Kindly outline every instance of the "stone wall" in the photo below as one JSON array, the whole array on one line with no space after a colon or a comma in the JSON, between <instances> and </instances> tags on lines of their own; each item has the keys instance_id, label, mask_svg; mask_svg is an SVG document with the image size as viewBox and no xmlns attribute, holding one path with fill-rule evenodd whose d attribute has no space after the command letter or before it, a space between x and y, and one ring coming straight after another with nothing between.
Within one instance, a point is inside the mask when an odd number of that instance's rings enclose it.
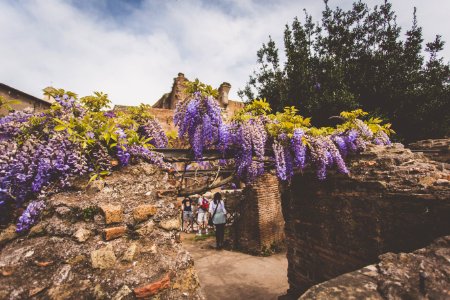
<instances>
[{"instance_id":1,"label":"stone wall","mask_svg":"<svg viewBox=\"0 0 450 300\"><path fill-rule=\"evenodd\" d=\"M320 299L371 299L375 300L392 299L450 299L450 235L438 239L427 247L410 253L387 253L380 256L380 261L376 264L368 266L356 271L342 275L329 281L314 286L301 296L299 300Z\"/></svg>"},{"instance_id":2,"label":"stone wall","mask_svg":"<svg viewBox=\"0 0 450 300\"><path fill-rule=\"evenodd\" d=\"M274 247L278 247L284 244L284 221L281 206L281 200L278 180L276 176L270 173L266 173L255 181L252 185L247 186L244 190L243 200L238 208L238 216L235 221L234 226L234 242L236 247L243 251L258 254Z\"/></svg>"},{"instance_id":3,"label":"stone wall","mask_svg":"<svg viewBox=\"0 0 450 300\"><path fill-rule=\"evenodd\" d=\"M424 155L431 159L449 164L450 164L450 137L445 139L431 139L418 141L414 143L409 144L408 147L416 151L422 151Z\"/></svg>"},{"instance_id":4,"label":"stone wall","mask_svg":"<svg viewBox=\"0 0 450 300\"><path fill-rule=\"evenodd\" d=\"M376 262L379 255L386 252L410 251L426 246L435 238L450 234L450 173L438 163L430 161L421 154L413 153L398 143L390 147L372 146L365 152L348 161L351 172L350 176L330 174L325 181L318 181L314 175L308 172L294 177L290 186L283 189L282 198L286 224L287 257L289 262L288 275L291 295L299 295L313 285Z\"/></svg>"},{"instance_id":5,"label":"stone wall","mask_svg":"<svg viewBox=\"0 0 450 300\"><path fill-rule=\"evenodd\" d=\"M174 187L174 181L165 173L160 171L157 167L147 164L141 164L127 167L106 177L104 181L94 181L93 185L85 189L88 178L75 183L71 190L56 194L46 199L46 208L39 223L32 228L29 234L18 236L15 232L15 225L0 229L0 299L148 299L152 297L159 299L203 299L191 256L182 246L179 235L180 219L175 197L161 197L157 191Z\"/></svg>"}]
</instances>

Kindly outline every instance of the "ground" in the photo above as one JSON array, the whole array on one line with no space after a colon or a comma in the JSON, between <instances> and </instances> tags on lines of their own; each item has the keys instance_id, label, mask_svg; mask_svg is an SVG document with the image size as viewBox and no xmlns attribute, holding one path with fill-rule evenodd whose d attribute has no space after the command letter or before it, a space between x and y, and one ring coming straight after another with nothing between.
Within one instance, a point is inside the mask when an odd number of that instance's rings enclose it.
<instances>
[{"instance_id":1,"label":"ground","mask_svg":"<svg viewBox=\"0 0 450 300\"><path fill-rule=\"evenodd\" d=\"M208 300L247 299L269 300L276 299L281 295L285 294L288 288L287 273L288 262L285 253L276 254L268 257L259 257L232 251L224 250L218 251L214 249L215 243L215 237L210 237L204 240L196 240L194 234L182 234L182 241L184 248L189 251L194 260L194 265L199 277L201 286L204 294Z\"/></svg>"}]
</instances>

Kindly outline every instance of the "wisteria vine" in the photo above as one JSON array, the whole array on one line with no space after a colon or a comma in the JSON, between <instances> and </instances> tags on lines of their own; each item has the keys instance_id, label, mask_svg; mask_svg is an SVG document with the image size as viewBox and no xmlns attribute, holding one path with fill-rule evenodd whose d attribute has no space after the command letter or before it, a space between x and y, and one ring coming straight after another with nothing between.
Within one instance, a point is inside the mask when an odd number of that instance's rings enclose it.
<instances>
[{"instance_id":1,"label":"wisteria vine","mask_svg":"<svg viewBox=\"0 0 450 300\"><path fill-rule=\"evenodd\" d=\"M135 160L143 160L157 165L162 168L171 168L164 161L162 155L151 150L152 147L167 147L167 138L159 123L149 115L145 106L133 111L117 112L101 111L109 102L106 94L98 93L87 98L77 99L74 94L60 92L54 96L56 103L47 111L36 113L30 111L14 112L0 118L0 221L8 221L15 209L28 205L18 220L17 232L27 231L39 218L39 213L45 206L45 195L51 190L57 190L70 185L73 178L87 174L93 180L108 174L115 168L127 165Z\"/></svg>"}]
</instances>

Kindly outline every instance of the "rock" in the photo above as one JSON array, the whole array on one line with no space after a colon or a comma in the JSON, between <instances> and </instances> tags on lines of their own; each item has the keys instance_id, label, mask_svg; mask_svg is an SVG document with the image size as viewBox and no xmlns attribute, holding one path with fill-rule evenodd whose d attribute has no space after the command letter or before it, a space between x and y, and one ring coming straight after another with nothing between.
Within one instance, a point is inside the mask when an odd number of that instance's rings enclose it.
<instances>
[{"instance_id":1,"label":"rock","mask_svg":"<svg viewBox=\"0 0 450 300\"><path fill-rule=\"evenodd\" d=\"M73 266L77 265L81 263L86 260L86 256L84 255L79 255L75 256L65 261L69 264Z\"/></svg>"},{"instance_id":2,"label":"rock","mask_svg":"<svg viewBox=\"0 0 450 300\"><path fill-rule=\"evenodd\" d=\"M0 233L0 245L1 245L17 237L18 235L16 232L16 227L15 225L11 225L8 227Z\"/></svg>"},{"instance_id":3,"label":"rock","mask_svg":"<svg viewBox=\"0 0 450 300\"><path fill-rule=\"evenodd\" d=\"M100 210L101 209L105 217L105 223L107 224L118 223L123 222L124 217L123 214L123 210L121 205L117 205L103 204L104 205L100 205Z\"/></svg>"},{"instance_id":4,"label":"rock","mask_svg":"<svg viewBox=\"0 0 450 300\"><path fill-rule=\"evenodd\" d=\"M445 179L438 179L435 183L435 185L439 185L446 186L450 185L450 181Z\"/></svg>"},{"instance_id":5,"label":"rock","mask_svg":"<svg viewBox=\"0 0 450 300\"><path fill-rule=\"evenodd\" d=\"M136 298L146 298L157 294L162 290L170 287L170 277L168 273L164 278L160 280L143 286L138 288L135 288L134 291Z\"/></svg>"},{"instance_id":6,"label":"rock","mask_svg":"<svg viewBox=\"0 0 450 300\"><path fill-rule=\"evenodd\" d=\"M39 236L45 233L45 225L42 221L31 228L29 234L30 237Z\"/></svg>"},{"instance_id":7,"label":"rock","mask_svg":"<svg viewBox=\"0 0 450 300\"><path fill-rule=\"evenodd\" d=\"M106 241L107 241L123 236L126 232L126 226L119 226L117 227L107 228L103 230L103 236Z\"/></svg>"},{"instance_id":8,"label":"rock","mask_svg":"<svg viewBox=\"0 0 450 300\"><path fill-rule=\"evenodd\" d=\"M362 269L345 274L313 286L298 299L402 299L450 299L450 279L448 275L450 271L450 235L436 240L428 247L409 253L385 253L379 257L380 261L377 265L370 265Z\"/></svg>"},{"instance_id":9,"label":"rock","mask_svg":"<svg viewBox=\"0 0 450 300\"><path fill-rule=\"evenodd\" d=\"M68 217L71 213L71 209L65 206L60 206L62 207L57 207L55 210L56 213L61 217Z\"/></svg>"},{"instance_id":10,"label":"rock","mask_svg":"<svg viewBox=\"0 0 450 300\"><path fill-rule=\"evenodd\" d=\"M53 277L52 282L53 280L54 284L59 285L63 283L69 277L72 266L69 264L65 264L57 271Z\"/></svg>"},{"instance_id":11,"label":"rock","mask_svg":"<svg viewBox=\"0 0 450 300\"><path fill-rule=\"evenodd\" d=\"M103 290L100 284L97 284L94 288L94 298L97 300L102 300L107 299L107 295L106 294Z\"/></svg>"},{"instance_id":12,"label":"rock","mask_svg":"<svg viewBox=\"0 0 450 300\"><path fill-rule=\"evenodd\" d=\"M107 246L91 252L91 260L92 266L93 268L104 269L108 269L114 267L114 266L116 262L116 257L113 251L112 245L107 245Z\"/></svg>"},{"instance_id":13,"label":"rock","mask_svg":"<svg viewBox=\"0 0 450 300\"><path fill-rule=\"evenodd\" d=\"M156 214L157 210L157 209L155 206L147 204L146 204L136 207L133 211L133 217L136 222L141 222L146 220L151 216Z\"/></svg>"},{"instance_id":14,"label":"rock","mask_svg":"<svg viewBox=\"0 0 450 300\"><path fill-rule=\"evenodd\" d=\"M126 297L132 293L131 289L126 285L124 285L115 295L112 299L113 300L121 300Z\"/></svg>"},{"instance_id":15,"label":"rock","mask_svg":"<svg viewBox=\"0 0 450 300\"><path fill-rule=\"evenodd\" d=\"M137 251L137 247L138 248L136 243L134 243L129 246L129 247L125 252L123 255L122 260L122 261L131 262L133 261Z\"/></svg>"},{"instance_id":16,"label":"rock","mask_svg":"<svg viewBox=\"0 0 450 300\"><path fill-rule=\"evenodd\" d=\"M90 280L80 280L80 281L68 284L57 285L52 288L47 292L49 297L45 297L45 299L59 300L64 299L86 299L87 297L85 292L90 286Z\"/></svg>"},{"instance_id":17,"label":"rock","mask_svg":"<svg viewBox=\"0 0 450 300\"><path fill-rule=\"evenodd\" d=\"M86 229L82 227L81 226L73 235L73 236L78 242L82 243L89 239L89 238L91 235L91 231Z\"/></svg>"},{"instance_id":18,"label":"rock","mask_svg":"<svg viewBox=\"0 0 450 300\"><path fill-rule=\"evenodd\" d=\"M154 227L154 223L153 221L149 221L140 228L141 229L136 230L136 231L139 235L144 236L149 235L152 231L153 233Z\"/></svg>"},{"instance_id":19,"label":"rock","mask_svg":"<svg viewBox=\"0 0 450 300\"><path fill-rule=\"evenodd\" d=\"M103 180L93 180L89 185L87 191L89 193L94 193L102 191L105 186L105 181Z\"/></svg>"},{"instance_id":20,"label":"rock","mask_svg":"<svg viewBox=\"0 0 450 300\"><path fill-rule=\"evenodd\" d=\"M172 230L178 230L180 227L180 222L178 218L171 218L173 219L164 220L159 223L159 226L164 229L169 231Z\"/></svg>"}]
</instances>

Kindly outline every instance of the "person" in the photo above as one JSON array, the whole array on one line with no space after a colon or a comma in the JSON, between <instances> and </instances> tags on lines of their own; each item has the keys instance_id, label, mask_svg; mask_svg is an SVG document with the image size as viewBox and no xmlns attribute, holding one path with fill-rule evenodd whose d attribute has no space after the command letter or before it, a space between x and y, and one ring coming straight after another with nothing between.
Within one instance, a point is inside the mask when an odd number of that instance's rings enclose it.
<instances>
[{"instance_id":1,"label":"person","mask_svg":"<svg viewBox=\"0 0 450 300\"><path fill-rule=\"evenodd\" d=\"M202 232L202 229L205 229L205 233L207 236L208 232L208 211L210 202L207 197L209 193L205 193L202 197L199 197L198 204L197 216L198 226L198 231L197 235L201 236Z\"/></svg>"},{"instance_id":2,"label":"person","mask_svg":"<svg viewBox=\"0 0 450 300\"><path fill-rule=\"evenodd\" d=\"M224 235L226 219L226 211L224 203L221 194L218 192L214 194L213 202L212 200L209 207L209 212L211 216L213 223L215 227L216 237L216 245L218 250L223 248L224 239Z\"/></svg>"},{"instance_id":3,"label":"person","mask_svg":"<svg viewBox=\"0 0 450 300\"><path fill-rule=\"evenodd\" d=\"M183 227L186 233L187 233L192 229L193 217L192 202L191 198L187 197L185 197L182 202L183 223Z\"/></svg>"}]
</instances>

